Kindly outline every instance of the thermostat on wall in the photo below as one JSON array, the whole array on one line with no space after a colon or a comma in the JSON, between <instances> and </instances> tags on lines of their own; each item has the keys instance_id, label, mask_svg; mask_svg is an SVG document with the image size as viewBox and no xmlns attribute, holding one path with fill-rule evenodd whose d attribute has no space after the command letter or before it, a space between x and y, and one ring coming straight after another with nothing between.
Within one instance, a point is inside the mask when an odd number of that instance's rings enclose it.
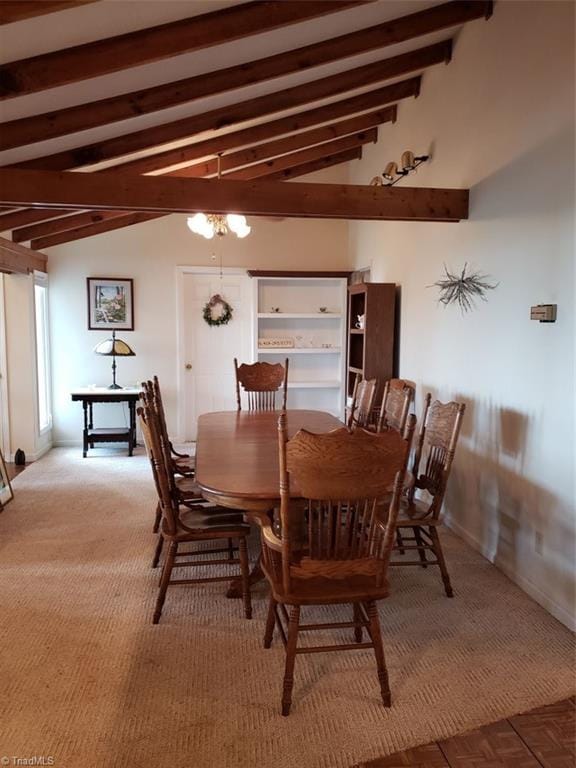
<instances>
[{"instance_id":1,"label":"thermostat on wall","mask_svg":"<svg viewBox=\"0 0 576 768\"><path fill-rule=\"evenodd\" d=\"M530 319L533 320L539 320L540 322L551 323L556 322L557 308L557 304L543 304L539 305L531 306Z\"/></svg>"}]
</instances>

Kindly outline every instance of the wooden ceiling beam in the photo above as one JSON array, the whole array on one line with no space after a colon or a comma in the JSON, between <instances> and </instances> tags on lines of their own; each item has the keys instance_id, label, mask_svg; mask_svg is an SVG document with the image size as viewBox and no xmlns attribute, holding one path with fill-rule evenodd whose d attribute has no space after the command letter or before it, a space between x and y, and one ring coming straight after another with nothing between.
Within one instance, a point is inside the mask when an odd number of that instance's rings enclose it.
<instances>
[{"instance_id":1,"label":"wooden ceiling beam","mask_svg":"<svg viewBox=\"0 0 576 768\"><path fill-rule=\"evenodd\" d=\"M287 154L273 160L269 160L240 169L238 168L226 174L226 179L248 179L257 178L319 160L359 148L368 143L374 143L377 139L377 129L375 128L367 132L362 132ZM125 211L89 211L66 216L15 230L12 234L13 242L24 242L41 238L65 231L117 218L129 213ZM177 171L166 175L175 176L180 175ZM201 177L205 174L197 173L195 177ZM238 167L243 164L237 163Z\"/></svg>"},{"instance_id":2,"label":"wooden ceiling beam","mask_svg":"<svg viewBox=\"0 0 576 768\"><path fill-rule=\"evenodd\" d=\"M221 170L223 174L231 170L251 163L255 163L316 145L326 147L325 142L332 142L336 139L348 136L360 137L362 133L381 124L385 114L383 110L369 113L318 128L306 131L269 142L258 144L239 151L224 154L221 158ZM165 175L185 177L204 177L217 174L218 168L218 159L212 159L175 170ZM374 142L377 137L377 133L372 133Z\"/></svg>"},{"instance_id":3,"label":"wooden ceiling beam","mask_svg":"<svg viewBox=\"0 0 576 768\"><path fill-rule=\"evenodd\" d=\"M121 210L158 213L220 212L229 210L248 215L274 215L298 217L374 220L460 220L468 217L468 190L400 187L293 183L285 184L279 182L167 178L163 177L110 177L105 174L62 173L0 169L0 204L34 207L69 207L92 210Z\"/></svg>"},{"instance_id":4,"label":"wooden ceiling beam","mask_svg":"<svg viewBox=\"0 0 576 768\"><path fill-rule=\"evenodd\" d=\"M285 181L316 172L322 170L357 159L361 159L362 155L362 147L358 147L344 152L303 163L292 168L287 168L268 173L264 178L269 181Z\"/></svg>"},{"instance_id":5,"label":"wooden ceiling beam","mask_svg":"<svg viewBox=\"0 0 576 768\"><path fill-rule=\"evenodd\" d=\"M13 212L7 213L0 216L0 232L15 230L15 228L25 226L73 213L70 209L25 209L13 210Z\"/></svg>"},{"instance_id":6,"label":"wooden ceiling beam","mask_svg":"<svg viewBox=\"0 0 576 768\"><path fill-rule=\"evenodd\" d=\"M120 164L100 172L113 173L128 171L132 173L145 173L190 161L213 154L221 153L238 147L257 143L280 135L298 131L310 126L317 125L369 109L399 98L405 98L418 95L420 87L420 78L416 77L390 86L386 86L349 99L275 120L176 149ZM16 229L23 226L63 216L70 211L64 209L59 211L26 210L13 212L0 215L0 232ZM382 108L382 122L396 121L397 113L397 104Z\"/></svg>"},{"instance_id":7,"label":"wooden ceiling beam","mask_svg":"<svg viewBox=\"0 0 576 768\"><path fill-rule=\"evenodd\" d=\"M390 102L419 96L422 77L418 76L353 97L285 117L176 148L122 163L107 170L111 172L121 168L123 172L144 174L193 161L211 155L229 152L239 147L246 147L284 135L294 134L310 127L328 123L378 107L381 114L381 123L397 121L397 104L390 105Z\"/></svg>"},{"instance_id":8,"label":"wooden ceiling beam","mask_svg":"<svg viewBox=\"0 0 576 768\"><path fill-rule=\"evenodd\" d=\"M13 167L52 170L63 170L92 165L122 157L139 151L161 146L176 140L190 139L195 135L205 131L217 130L251 120L264 118L268 115L304 106L314 102L335 97L340 97L348 91L363 88L450 60L452 45L450 40L414 51L296 86L215 109L208 112L98 142L85 146L15 164Z\"/></svg>"},{"instance_id":9,"label":"wooden ceiling beam","mask_svg":"<svg viewBox=\"0 0 576 768\"><path fill-rule=\"evenodd\" d=\"M61 232L52 236L47 236L33 241L32 245L36 248L48 248L111 231L167 216L166 214L117 214L116 218L109 221L87 226L80 226L73 230ZM356 159L362 158L362 146L336 155L328 156L291 168L271 173L265 177L269 180L281 180L301 176Z\"/></svg>"},{"instance_id":10,"label":"wooden ceiling beam","mask_svg":"<svg viewBox=\"0 0 576 768\"><path fill-rule=\"evenodd\" d=\"M269 181L285 181L316 172L357 159L361 159L363 148L359 147L332 155L329 155L316 160L310 160L294 167L276 170L262 177Z\"/></svg>"},{"instance_id":11,"label":"wooden ceiling beam","mask_svg":"<svg viewBox=\"0 0 576 768\"><path fill-rule=\"evenodd\" d=\"M380 123L385 113L381 110L327 126L256 146L222 157L221 168L223 172L280 155L317 145L318 149L311 158L305 158L302 162L322 157L328 154L335 154L377 139L377 135L375 131L366 135L362 132ZM57 218L57 214L53 219L15 229L11 234L14 242L23 242L53 234L70 229L99 222L103 219L102 212L89 212ZM217 173L218 167L217 159L204 162L165 174L169 176L204 177ZM350 135L350 139L339 145L334 141L327 140ZM114 218L119 214L107 211L106 218ZM249 169L256 167L248 165ZM291 167L287 165L279 167Z\"/></svg>"},{"instance_id":12,"label":"wooden ceiling beam","mask_svg":"<svg viewBox=\"0 0 576 768\"><path fill-rule=\"evenodd\" d=\"M145 173L190 161L213 154L222 153L240 146L247 146L279 135L286 134L353 114L375 107L392 99L395 95L402 98L417 95L420 87L420 78L418 77L400 83L371 91L356 97L268 122L176 149L120 164L106 170L107 173L119 172L123 169L135 173ZM12 211L6 207L7 213L0 215L0 232L12 230L69 213L66 209L59 211L26 210ZM397 104L381 108L383 122L395 122L397 117Z\"/></svg>"},{"instance_id":13,"label":"wooden ceiling beam","mask_svg":"<svg viewBox=\"0 0 576 768\"><path fill-rule=\"evenodd\" d=\"M20 243L30 241L59 233L109 221L124 216L131 215L131 212L121 211L88 211L61 217L22 228L12 232L12 241Z\"/></svg>"},{"instance_id":14,"label":"wooden ceiling beam","mask_svg":"<svg viewBox=\"0 0 576 768\"><path fill-rule=\"evenodd\" d=\"M216 11L57 51L11 62L0 67L0 100L29 94L192 52L340 11L367 0L309 0L302 2L291 0L261 0L236 5Z\"/></svg>"},{"instance_id":15,"label":"wooden ceiling beam","mask_svg":"<svg viewBox=\"0 0 576 768\"><path fill-rule=\"evenodd\" d=\"M454 26L486 15L486 3L455 0L381 24L280 54L146 89L4 123L0 136L0 150L5 150L140 116L194 101L201 98L256 84L371 51Z\"/></svg>"},{"instance_id":16,"label":"wooden ceiling beam","mask_svg":"<svg viewBox=\"0 0 576 768\"><path fill-rule=\"evenodd\" d=\"M168 214L156 213L156 214L132 212L127 214L119 214L109 219L44 237L33 241L32 245L37 248L39 243L43 248L47 248L78 240L131 226L140 223L160 218L164 218Z\"/></svg>"},{"instance_id":17,"label":"wooden ceiling beam","mask_svg":"<svg viewBox=\"0 0 576 768\"><path fill-rule=\"evenodd\" d=\"M376 143L378 135L378 128L372 129L301 150L269 159L223 175L222 179L248 180L266 177L270 174L301 165L363 146L369 143Z\"/></svg>"},{"instance_id":18,"label":"wooden ceiling beam","mask_svg":"<svg viewBox=\"0 0 576 768\"><path fill-rule=\"evenodd\" d=\"M36 251L0 237L0 272L9 273L29 274L35 270L46 272L47 268L47 256Z\"/></svg>"},{"instance_id":19,"label":"wooden ceiling beam","mask_svg":"<svg viewBox=\"0 0 576 768\"><path fill-rule=\"evenodd\" d=\"M98 0L1 0L0 5L0 26L23 20L64 10L70 10L80 6L90 4Z\"/></svg>"}]
</instances>

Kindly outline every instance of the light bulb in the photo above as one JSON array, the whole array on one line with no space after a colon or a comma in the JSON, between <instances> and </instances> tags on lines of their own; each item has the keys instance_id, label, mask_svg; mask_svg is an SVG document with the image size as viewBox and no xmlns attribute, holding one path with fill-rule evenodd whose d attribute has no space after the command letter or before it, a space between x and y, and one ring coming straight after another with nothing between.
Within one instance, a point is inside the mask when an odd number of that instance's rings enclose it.
<instances>
[{"instance_id":1,"label":"light bulb","mask_svg":"<svg viewBox=\"0 0 576 768\"><path fill-rule=\"evenodd\" d=\"M383 173L383 177L388 180L393 181L398 174L398 168L396 162L389 162L386 167Z\"/></svg>"},{"instance_id":2,"label":"light bulb","mask_svg":"<svg viewBox=\"0 0 576 768\"><path fill-rule=\"evenodd\" d=\"M226 218L228 224L232 231L236 233L241 230L246 226L246 220L243 215L233 214L228 214Z\"/></svg>"},{"instance_id":3,"label":"light bulb","mask_svg":"<svg viewBox=\"0 0 576 768\"><path fill-rule=\"evenodd\" d=\"M237 229L235 233L241 239L247 236L251 231L251 227L247 225L240 229Z\"/></svg>"},{"instance_id":4,"label":"light bulb","mask_svg":"<svg viewBox=\"0 0 576 768\"><path fill-rule=\"evenodd\" d=\"M198 213L191 217L187 218L187 225L192 232L198 234L204 234L204 232L208 223L207 218L204 213Z\"/></svg>"},{"instance_id":5,"label":"light bulb","mask_svg":"<svg viewBox=\"0 0 576 768\"><path fill-rule=\"evenodd\" d=\"M409 171L414 170L415 164L415 160L414 155L411 151L406 151L402 154L401 161L401 166L404 171Z\"/></svg>"}]
</instances>

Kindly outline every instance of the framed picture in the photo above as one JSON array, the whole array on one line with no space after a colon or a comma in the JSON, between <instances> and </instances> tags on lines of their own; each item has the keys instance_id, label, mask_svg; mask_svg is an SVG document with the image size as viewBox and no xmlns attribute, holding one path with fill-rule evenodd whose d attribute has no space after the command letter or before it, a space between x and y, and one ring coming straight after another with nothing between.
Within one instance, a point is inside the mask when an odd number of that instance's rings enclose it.
<instances>
[{"instance_id":1,"label":"framed picture","mask_svg":"<svg viewBox=\"0 0 576 768\"><path fill-rule=\"evenodd\" d=\"M0 511L14 496L4 459L0 450Z\"/></svg>"},{"instance_id":2,"label":"framed picture","mask_svg":"<svg viewBox=\"0 0 576 768\"><path fill-rule=\"evenodd\" d=\"M89 277L87 281L88 307L88 330L134 330L133 279Z\"/></svg>"}]
</instances>

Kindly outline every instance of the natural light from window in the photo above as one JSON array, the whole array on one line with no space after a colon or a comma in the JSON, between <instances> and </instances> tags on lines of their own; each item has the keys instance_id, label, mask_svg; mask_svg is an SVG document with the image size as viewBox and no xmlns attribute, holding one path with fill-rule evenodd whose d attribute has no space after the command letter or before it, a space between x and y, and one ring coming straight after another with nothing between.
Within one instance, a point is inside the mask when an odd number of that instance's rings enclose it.
<instances>
[{"instance_id":1,"label":"natural light from window","mask_svg":"<svg viewBox=\"0 0 576 768\"><path fill-rule=\"evenodd\" d=\"M40 433L50 428L51 422L49 363L48 305L47 285L40 277L35 284L35 313L36 335L37 377L38 413L39 429Z\"/></svg>"}]
</instances>

